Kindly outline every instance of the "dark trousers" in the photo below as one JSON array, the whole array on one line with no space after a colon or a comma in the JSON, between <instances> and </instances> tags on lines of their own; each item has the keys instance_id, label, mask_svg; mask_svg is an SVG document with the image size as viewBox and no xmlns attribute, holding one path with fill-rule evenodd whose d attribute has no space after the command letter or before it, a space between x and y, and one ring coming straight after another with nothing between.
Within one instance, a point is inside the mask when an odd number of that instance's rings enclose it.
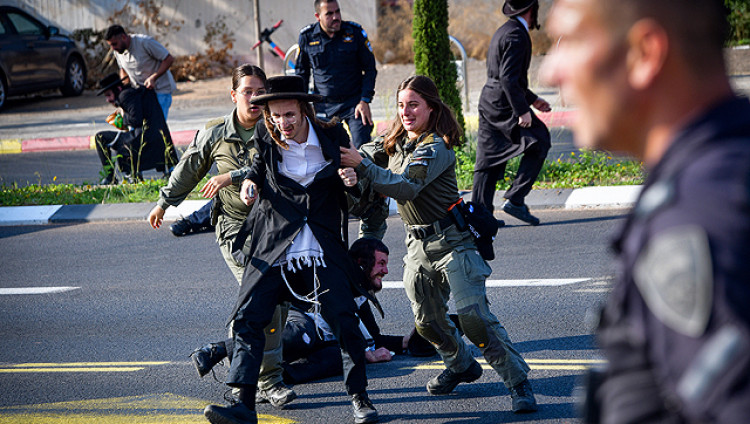
<instances>
[{"instance_id":1,"label":"dark trousers","mask_svg":"<svg viewBox=\"0 0 750 424\"><path fill-rule=\"evenodd\" d=\"M288 384L300 384L332 377L338 376L342 374L342 355L338 345L334 344L329 344L315 351L304 357L288 363L286 362L282 363L284 380Z\"/></svg>"},{"instance_id":2,"label":"dark trousers","mask_svg":"<svg viewBox=\"0 0 750 424\"><path fill-rule=\"evenodd\" d=\"M509 188L504 195L504 199L509 199L514 203L520 205L525 203L524 199L530 192L543 166L550 147L549 143L537 142L530 145L522 154L517 173ZM483 205L490 211L494 211L493 201L497 183L500 179L504 178L507 162L503 162L496 165L480 170L475 169L472 191L472 201Z\"/></svg>"},{"instance_id":3,"label":"dark trousers","mask_svg":"<svg viewBox=\"0 0 750 424\"><path fill-rule=\"evenodd\" d=\"M238 311L233 324L234 340L234 352L228 377L226 383L231 386L257 384L265 340L264 328L271 320L276 304L283 301L300 302L292 297L283 279L279 267L273 267L252 288L247 300ZM319 293L322 317L328 322L340 346L346 391L349 395L365 391L367 384L366 374L365 341L358 327L359 323L356 313L356 307L347 277L339 268L329 263L327 267L320 267L316 269L321 286ZM312 291L314 278L313 269L308 266L295 273L284 270L285 275L292 289L298 294L305 295Z\"/></svg>"},{"instance_id":4,"label":"dark trousers","mask_svg":"<svg viewBox=\"0 0 750 424\"><path fill-rule=\"evenodd\" d=\"M313 319L298 309L293 308L289 311L284 329L282 333L283 339L283 361L281 365L283 369L283 381L288 384L299 384L342 375L342 355L338 343L334 341L324 341L320 338ZM226 339L224 343L230 363L234 352L234 339Z\"/></svg>"},{"instance_id":5,"label":"dark trousers","mask_svg":"<svg viewBox=\"0 0 750 424\"><path fill-rule=\"evenodd\" d=\"M283 357L284 381L289 384L297 384L342 375L342 355L338 343L334 341L326 341L322 340L315 326L314 320L302 311L292 308L289 312L283 334Z\"/></svg>"},{"instance_id":6,"label":"dark trousers","mask_svg":"<svg viewBox=\"0 0 750 424\"><path fill-rule=\"evenodd\" d=\"M126 141L126 133L122 131L101 131L96 134L95 139L95 147L103 167L107 170L107 174L110 176L114 175L116 163L122 172L128 174L132 171L130 162L131 158L130 146ZM114 159L111 153L114 152Z\"/></svg>"},{"instance_id":7,"label":"dark trousers","mask_svg":"<svg viewBox=\"0 0 750 424\"><path fill-rule=\"evenodd\" d=\"M210 201L206 203L199 209L184 218L191 224L192 228L199 228L212 227L211 222L211 212L214 201L215 203L215 198Z\"/></svg>"},{"instance_id":8,"label":"dark trousers","mask_svg":"<svg viewBox=\"0 0 750 424\"><path fill-rule=\"evenodd\" d=\"M315 105L316 114L321 117L328 120L337 117L348 126L352 142L356 148L359 148L361 145L371 141L371 135L374 125L362 125L362 117L355 118L355 108L359 102L359 98L343 103L319 103Z\"/></svg>"}]
</instances>

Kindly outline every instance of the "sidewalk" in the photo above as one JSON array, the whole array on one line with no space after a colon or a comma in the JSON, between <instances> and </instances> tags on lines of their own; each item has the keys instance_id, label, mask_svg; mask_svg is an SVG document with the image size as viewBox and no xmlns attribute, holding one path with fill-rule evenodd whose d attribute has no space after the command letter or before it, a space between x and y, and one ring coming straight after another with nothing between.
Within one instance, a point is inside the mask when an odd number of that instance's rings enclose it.
<instances>
[{"instance_id":1,"label":"sidewalk","mask_svg":"<svg viewBox=\"0 0 750 424\"><path fill-rule=\"evenodd\" d=\"M144 221L155 203L128 203L120 204L70 205L34 206L22 206L0 207L0 226L63 224L110 221ZM616 208L627 208L633 206L642 186L611 186L609 187L590 187L578 189L555 189L533 190L526 200L531 210L546 209ZM188 215L202 206L208 201L198 200L187 200L177 207L168 208L164 217L164 221L172 221ZM494 205L502 205L502 192L496 192ZM395 202L391 201L391 215L397 214ZM470 193L463 193L464 200L469 200Z\"/></svg>"}]
</instances>

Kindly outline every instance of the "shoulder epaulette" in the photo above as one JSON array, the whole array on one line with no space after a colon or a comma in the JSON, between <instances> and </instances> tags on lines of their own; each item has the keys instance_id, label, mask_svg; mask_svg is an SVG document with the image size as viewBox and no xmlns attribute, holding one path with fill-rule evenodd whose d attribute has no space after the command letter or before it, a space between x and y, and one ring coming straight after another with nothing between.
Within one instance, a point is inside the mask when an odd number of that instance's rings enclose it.
<instances>
[{"instance_id":1,"label":"shoulder epaulette","mask_svg":"<svg viewBox=\"0 0 750 424\"><path fill-rule=\"evenodd\" d=\"M348 24L353 26L357 28L361 28L361 25L356 22L352 21L344 21L345 24Z\"/></svg>"},{"instance_id":2,"label":"shoulder epaulette","mask_svg":"<svg viewBox=\"0 0 750 424\"><path fill-rule=\"evenodd\" d=\"M316 24L314 23L313 23L303 27L300 31L300 33L303 33L312 30Z\"/></svg>"},{"instance_id":3,"label":"shoulder epaulette","mask_svg":"<svg viewBox=\"0 0 750 424\"><path fill-rule=\"evenodd\" d=\"M205 128L207 130L214 127L224 123L224 118L216 118L206 123Z\"/></svg>"}]
</instances>

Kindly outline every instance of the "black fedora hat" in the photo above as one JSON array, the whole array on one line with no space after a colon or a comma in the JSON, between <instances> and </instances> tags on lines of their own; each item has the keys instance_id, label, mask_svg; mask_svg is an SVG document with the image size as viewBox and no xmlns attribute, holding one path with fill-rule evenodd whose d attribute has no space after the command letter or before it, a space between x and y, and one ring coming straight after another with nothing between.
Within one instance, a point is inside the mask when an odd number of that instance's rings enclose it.
<instances>
[{"instance_id":1,"label":"black fedora hat","mask_svg":"<svg viewBox=\"0 0 750 424\"><path fill-rule=\"evenodd\" d=\"M503 7L503 13L509 17L513 17L524 13L534 5L539 0L505 0Z\"/></svg>"},{"instance_id":2,"label":"black fedora hat","mask_svg":"<svg viewBox=\"0 0 750 424\"><path fill-rule=\"evenodd\" d=\"M254 97L249 101L251 104L264 105L269 101L278 100L295 99L308 102L318 102L323 100L323 96L307 93L304 78L295 75L289 76L277 76L268 78L268 87L267 94Z\"/></svg>"},{"instance_id":3,"label":"black fedora hat","mask_svg":"<svg viewBox=\"0 0 750 424\"><path fill-rule=\"evenodd\" d=\"M116 73L112 73L103 78L99 83L100 90L96 95L100 95L113 88L117 86L122 85L123 80L128 77L122 78Z\"/></svg>"}]
</instances>

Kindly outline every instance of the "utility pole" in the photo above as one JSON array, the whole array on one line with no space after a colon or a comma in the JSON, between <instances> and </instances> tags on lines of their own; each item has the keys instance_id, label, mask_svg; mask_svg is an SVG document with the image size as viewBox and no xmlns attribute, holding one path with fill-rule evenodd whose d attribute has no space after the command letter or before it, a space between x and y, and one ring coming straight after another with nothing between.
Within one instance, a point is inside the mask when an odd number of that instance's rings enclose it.
<instances>
[{"instance_id":1,"label":"utility pole","mask_svg":"<svg viewBox=\"0 0 750 424\"><path fill-rule=\"evenodd\" d=\"M256 40L259 40L261 36L261 24L260 11L259 0L253 0L254 11L255 19L255 28ZM261 69L265 69L264 65L263 50L262 45L257 50L257 59L258 65Z\"/></svg>"}]
</instances>

